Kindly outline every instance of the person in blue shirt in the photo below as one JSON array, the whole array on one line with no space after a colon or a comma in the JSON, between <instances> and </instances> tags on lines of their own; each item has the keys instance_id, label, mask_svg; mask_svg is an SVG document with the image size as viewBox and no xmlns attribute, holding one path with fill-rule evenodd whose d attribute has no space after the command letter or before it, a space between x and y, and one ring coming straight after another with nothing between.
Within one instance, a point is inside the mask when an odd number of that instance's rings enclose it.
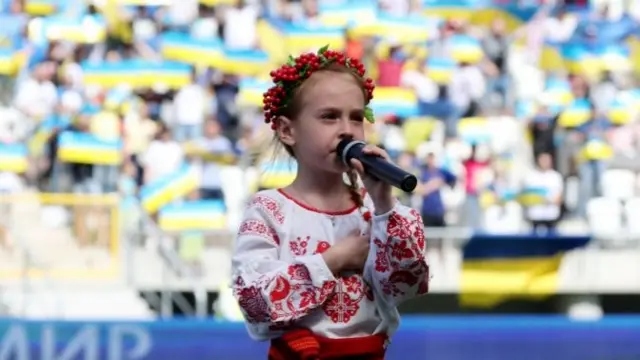
<instances>
[{"instance_id":1,"label":"person in blue shirt","mask_svg":"<svg viewBox=\"0 0 640 360\"><path fill-rule=\"evenodd\" d=\"M426 158L426 164L421 168L420 183L417 192L423 197L421 213L425 227L442 227L446 226L445 217L445 210L441 195L441 188L445 185L453 186L457 178L449 171L437 166L434 153L429 153Z\"/></svg>"}]
</instances>

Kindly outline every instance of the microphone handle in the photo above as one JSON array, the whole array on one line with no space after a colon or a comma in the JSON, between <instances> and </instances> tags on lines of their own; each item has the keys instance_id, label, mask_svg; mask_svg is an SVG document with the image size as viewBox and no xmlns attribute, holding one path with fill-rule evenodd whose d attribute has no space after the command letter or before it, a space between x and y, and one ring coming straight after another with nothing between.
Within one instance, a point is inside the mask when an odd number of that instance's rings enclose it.
<instances>
[{"instance_id":1,"label":"microphone handle","mask_svg":"<svg viewBox=\"0 0 640 360\"><path fill-rule=\"evenodd\" d=\"M416 176L402 169L378 156L369 154L361 154L357 158L363 165L365 171L368 175L395 187L407 192L412 192L417 185L417 180Z\"/></svg>"}]
</instances>

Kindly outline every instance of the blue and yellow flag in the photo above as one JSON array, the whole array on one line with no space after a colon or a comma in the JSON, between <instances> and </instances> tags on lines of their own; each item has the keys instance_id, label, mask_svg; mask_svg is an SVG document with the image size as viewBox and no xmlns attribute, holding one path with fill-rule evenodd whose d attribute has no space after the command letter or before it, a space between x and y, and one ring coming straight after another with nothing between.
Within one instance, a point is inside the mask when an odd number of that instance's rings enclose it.
<instances>
[{"instance_id":1,"label":"blue and yellow flag","mask_svg":"<svg viewBox=\"0 0 640 360\"><path fill-rule=\"evenodd\" d=\"M200 173L195 167L186 166L173 173L161 178L149 184L145 185L141 188L140 195L143 208L150 213L155 213L160 209L177 199L187 195L198 188L200 184Z\"/></svg>"},{"instance_id":2,"label":"blue and yellow flag","mask_svg":"<svg viewBox=\"0 0 640 360\"><path fill-rule=\"evenodd\" d=\"M297 163L292 159L278 159L272 162L265 162L260 167L260 176L258 180L258 187L268 189L273 189L286 187L293 182L297 174Z\"/></svg>"},{"instance_id":3,"label":"blue and yellow flag","mask_svg":"<svg viewBox=\"0 0 640 360\"><path fill-rule=\"evenodd\" d=\"M187 202L180 204L171 204L164 207L159 211L159 225L165 231L206 231L225 230L227 225L226 220L226 209L223 201L217 200L202 200L200 201Z\"/></svg>"},{"instance_id":4,"label":"blue and yellow flag","mask_svg":"<svg viewBox=\"0 0 640 360\"><path fill-rule=\"evenodd\" d=\"M119 165L122 161L122 141L118 139L114 140L105 140L88 133L84 133L65 131L60 134L59 139L59 143L57 155L59 160L63 162L102 165Z\"/></svg>"},{"instance_id":5,"label":"blue and yellow flag","mask_svg":"<svg viewBox=\"0 0 640 360\"><path fill-rule=\"evenodd\" d=\"M27 146L23 144L0 144L0 171L6 172L21 173L26 172L28 165L28 153Z\"/></svg>"},{"instance_id":6,"label":"blue and yellow flag","mask_svg":"<svg viewBox=\"0 0 640 360\"><path fill-rule=\"evenodd\" d=\"M505 301L516 299L522 299L541 300L556 293L558 288L559 270L564 253L577 248L585 246L590 240L590 236L562 236L550 235L546 236L524 235L487 235L483 234L473 236L463 248L463 264L460 283L460 300L461 306L481 308L490 308L496 306Z\"/></svg>"}]
</instances>

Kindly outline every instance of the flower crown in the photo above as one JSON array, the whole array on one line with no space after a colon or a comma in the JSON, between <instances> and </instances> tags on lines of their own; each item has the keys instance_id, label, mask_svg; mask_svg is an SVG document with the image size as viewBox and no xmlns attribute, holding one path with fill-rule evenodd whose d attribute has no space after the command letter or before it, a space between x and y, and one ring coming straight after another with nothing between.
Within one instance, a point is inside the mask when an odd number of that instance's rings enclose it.
<instances>
[{"instance_id":1,"label":"flower crown","mask_svg":"<svg viewBox=\"0 0 640 360\"><path fill-rule=\"evenodd\" d=\"M365 68L359 60L347 57L344 53L328 50L328 45L318 50L317 54L311 53L303 54L294 59L290 54L288 61L277 70L271 71L270 75L275 85L263 94L263 99L265 123L271 123L271 128L275 130L279 110L287 106L291 99L295 89L299 86L316 71L321 70L334 63L344 66L352 71L364 80L364 85L366 93L365 103L368 104L373 97L373 93L375 86L371 78L365 78ZM372 109L366 105L364 116L371 124L375 121Z\"/></svg>"}]
</instances>

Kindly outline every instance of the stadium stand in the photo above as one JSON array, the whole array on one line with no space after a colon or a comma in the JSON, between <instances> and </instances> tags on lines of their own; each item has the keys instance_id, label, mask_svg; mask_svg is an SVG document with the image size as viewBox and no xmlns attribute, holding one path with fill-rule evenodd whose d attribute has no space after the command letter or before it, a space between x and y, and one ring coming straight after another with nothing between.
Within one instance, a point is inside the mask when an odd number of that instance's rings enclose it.
<instances>
[{"instance_id":1,"label":"stadium stand","mask_svg":"<svg viewBox=\"0 0 640 360\"><path fill-rule=\"evenodd\" d=\"M560 1L371 1L222 1L104 0L98 1L0 0L0 193L0 312L28 317L61 316L68 319L98 317L147 319L153 315L149 300L137 295L144 290L221 291L217 314L237 319L237 312L224 289L229 279L229 251L246 199L256 189L286 186L295 174L295 162L269 151L270 129L262 123L262 97L268 78L266 71L292 54L330 45L362 59L378 82L373 108L379 121L367 129L370 141L383 145L402 166L417 172L425 183L416 195L397 194L402 200L422 210L429 236L446 244L433 252L434 292L460 293L465 243L475 231L526 239L532 231L540 237L594 236L589 246L615 248L593 254L607 269L586 281L579 249L563 259L558 293L628 292L627 282L640 278L640 267L635 260L640 229L634 215L640 210L640 187L637 74L640 69L639 9L635 2L595 1L589 6L567 5ZM619 273L627 274L612 281L606 276ZM443 173L451 175L451 182L440 181Z\"/></svg>"}]
</instances>

